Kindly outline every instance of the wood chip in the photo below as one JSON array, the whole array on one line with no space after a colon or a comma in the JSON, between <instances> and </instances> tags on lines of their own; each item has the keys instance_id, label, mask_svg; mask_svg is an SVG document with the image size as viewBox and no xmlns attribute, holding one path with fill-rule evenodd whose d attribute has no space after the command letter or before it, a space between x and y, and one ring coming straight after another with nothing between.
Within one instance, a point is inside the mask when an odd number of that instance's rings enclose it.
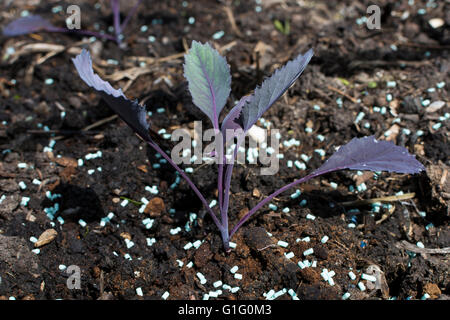
<instances>
[{"instance_id":1,"label":"wood chip","mask_svg":"<svg viewBox=\"0 0 450 320\"><path fill-rule=\"evenodd\" d=\"M423 291L429 294L431 298L432 299L436 299L441 295L441 291L437 285L433 283L428 283L426 284L425 285Z\"/></svg>"},{"instance_id":2,"label":"wood chip","mask_svg":"<svg viewBox=\"0 0 450 320\"><path fill-rule=\"evenodd\" d=\"M131 240L132 238L131 234L127 232L123 232L119 234L121 235L120 236L124 239L126 239Z\"/></svg>"},{"instance_id":3,"label":"wood chip","mask_svg":"<svg viewBox=\"0 0 450 320\"><path fill-rule=\"evenodd\" d=\"M147 173L147 166L145 165L141 165L137 167L139 170L145 173Z\"/></svg>"},{"instance_id":4,"label":"wood chip","mask_svg":"<svg viewBox=\"0 0 450 320\"><path fill-rule=\"evenodd\" d=\"M449 254L450 252L450 247L442 248L421 248L416 245L410 243L405 240L396 243L396 247L398 248L407 250L412 252L424 254Z\"/></svg>"},{"instance_id":5,"label":"wood chip","mask_svg":"<svg viewBox=\"0 0 450 320\"><path fill-rule=\"evenodd\" d=\"M256 188L254 189L253 190L253 191L252 195L257 198L259 198L261 195L260 191Z\"/></svg>"},{"instance_id":6,"label":"wood chip","mask_svg":"<svg viewBox=\"0 0 450 320\"><path fill-rule=\"evenodd\" d=\"M35 247L38 248L43 246L49 243L55 239L57 235L58 234L56 230L52 229L47 229L41 234L37 242L35 242Z\"/></svg>"},{"instance_id":7,"label":"wood chip","mask_svg":"<svg viewBox=\"0 0 450 320\"><path fill-rule=\"evenodd\" d=\"M54 158L54 160L55 162L60 165L66 167L77 167L78 165L77 160L73 158L62 156L64 157Z\"/></svg>"}]
</instances>

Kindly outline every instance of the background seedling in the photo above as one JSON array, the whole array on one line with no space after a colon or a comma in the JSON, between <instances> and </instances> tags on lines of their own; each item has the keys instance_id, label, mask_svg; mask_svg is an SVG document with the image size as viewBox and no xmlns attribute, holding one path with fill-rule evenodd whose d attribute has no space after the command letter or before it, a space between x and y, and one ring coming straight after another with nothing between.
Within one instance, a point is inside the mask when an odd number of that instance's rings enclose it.
<instances>
[{"instance_id":1,"label":"background seedling","mask_svg":"<svg viewBox=\"0 0 450 320\"><path fill-rule=\"evenodd\" d=\"M114 36L98 32L95 32L86 30L70 29L63 27L57 27L47 20L37 15L32 15L19 18L6 25L3 30L3 35L11 37L16 36L39 32L50 32L71 33L86 36L93 36L102 39L112 40L117 42L120 45L123 38L123 32L130 20L135 15L142 0L137 0L136 4L131 8L123 22L120 21L120 0L110 0L110 4L113 15L114 30L115 34Z\"/></svg>"},{"instance_id":2,"label":"background seedling","mask_svg":"<svg viewBox=\"0 0 450 320\"><path fill-rule=\"evenodd\" d=\"M290 23L288 19L285 20L284 23L277 19L275 19L273 23L274 23L274 26L278 31L287 36L288 35L290 34Z\"/></svg>"}]
</instances>

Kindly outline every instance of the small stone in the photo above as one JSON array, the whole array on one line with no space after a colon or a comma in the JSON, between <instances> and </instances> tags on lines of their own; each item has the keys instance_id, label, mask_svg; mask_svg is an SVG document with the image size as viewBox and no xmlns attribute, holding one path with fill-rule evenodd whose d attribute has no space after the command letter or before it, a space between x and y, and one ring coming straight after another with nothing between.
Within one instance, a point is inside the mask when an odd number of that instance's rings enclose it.
<instances>
[{"instance_id":1,"label":"small stone","mask_svg":"<svg viewBox=\"0 0 450 320\"><path fill-rule=\"evenodd\" d=\"M164 202L161 198L157 197L151 199L147 205L144 211L145 213L150 215L150 217L159 217L164 210L165 212L165 206Z\"/></svg>"},{"instance_id":2,"label":"small stone","mask_svg":"<svg viewBox=\"0 0 450 320\"><path fill-rule=\"evenodd\" d=\"M68 101L70 102L68 103L76 109L80 109L82 107L82 103L81 99L75 96L71 96L73 97L69 97Z\"/></svg>"},{"instance_id":3,"label":"small stone","mask_svg":"<svg viewBox=\"0 0 450 320\"><path fill-rule=\"evenodd\" d=\"M261 195L260 191L256 188L254 189L253 190L253 191L252 195L257 198L259 198Z\"/></svg>"},{"instance_id":4,"label":"small stone","mask_svg":"<svg viewBox=\"0 0 450 320\"><path fill-rule=\"evenodd\" d=\"M439 110L443 107L444 107L445 103L444 101L435 101L431 103L425 110L426 113L431 113L435 112Z\"/></svg>"},{"instance_id":5,"label":"small stone","mask_svg":"<svg viewBox=\"0 0 450 320\"><path fill-rule=\"evenodd\" d=\"M432 28L436 29L439 28L445 24L444 20L440 18L432 18L434 19L430 19L428 22Z\"/></svg>"}]
</instances>

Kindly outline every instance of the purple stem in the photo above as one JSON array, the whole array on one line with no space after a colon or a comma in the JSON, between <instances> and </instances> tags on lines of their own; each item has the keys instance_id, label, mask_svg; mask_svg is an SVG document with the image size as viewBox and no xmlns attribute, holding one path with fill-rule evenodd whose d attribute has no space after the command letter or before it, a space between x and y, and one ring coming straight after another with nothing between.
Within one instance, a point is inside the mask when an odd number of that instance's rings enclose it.
<instances>
[{"instance_id":1,"label":"purple stem","mask_svg":"<svg viewBox=\"0 0 450 320\"><path fill-rule=\"evenodd\" d=\"M223 162L223 157L222 160L219 164L218 171L218 191L219 203L219 207L222 213L223 199L223 178L224 166L222 162Z\"/></svg>"},{"instance_id":2,"label":"purple stem","mask_svg":"<svg viewBox=\"0 0 450 320\"><path fill-rule=\"evenodd\" d=\"M216 139L215 141L220 141L219 149L219 153L217 156L219 160L218 177L218 186L219 202L219 206L221 214L221 226L222 224L221 234L224 246L225 251L228 252L230 251L229 244L229 235L228 222L227 209L224 210L223 206L224 204L224 199L227 199L228 196L224 194L223 173L224 175L224 164L226 160L222 135L216 135ZM217 139L222 139L218 140Z\"/></svg>"},{"instance_id":3,"label":"purple stem","mask_svg":"<svg viewBox=\"0 0 450 320\"><path fill-rule=\"evenodd\" d=\"M222 224L224 228L227 232L227 236L225 240L223 236L222 237L224 241L224 245L226 248L229 247L229 241L231 237L231 234L229 234L228 214L230 191L230 189L232 174L234 166L234 162L236 158L239 147L241 145L242 141L239 137L231 159L231 163L226 166L225 182L224 201L223 206L221 210L222 220Z\"/></svg>"},{"instance_id":4,"label":"purple stem","mask_svg":"<svg viewBox=\"0 0 450 320\"><path fill-rule=\"evenodd\" d=\"M225 239L223 235L222 237L224 244L225 247L229 247L229 242L230 238L229 231L228 216L229 198L231 179L234 164L233 163L226 165L225 183L225 187L223 205L221 209L222 226L223 226L227 233Z\"/></svg>"},{"instance_id":5,"label":"purple stem","mask_svg":"<svg viewBox=\"0 0 450 320\"><path fill-rule=\"evenodd\" d=\"M113 17L114 29L116 37L116 42L120 44L120 36L122 32L120 25L120 4L119 0L110 0L111 8L113 12Z\"/></svg>"},{"instance_id":6,"label":"purple stem","mask_svg":"<svg viewBox=\"0 0 450 320\"><path fill-rule=\"evenodd\" d=\"M267 203L271 201L274 197L296 185L307 181L315 177L331 172L346 168L338 167L340 168L335 168L323 171L315 171L312 173L285 186L277 190L260 202L243 217L235 226L230 233L230 239L236 231L257 211L263 207Z\"/></svg>"},{"instance_id":7,"label":"purple stem","mask_svg":"<svg viewBox=\"0 0 450 320\"><path fill-rule=\"evenodd\" d=\"M202 194L200 192L196 186L179 166L173 162L171 158L155 143L151 141L146 141L152 148L163 156L174 169L178 171L182 177L186 180L189 185L199 198L211 216L214 222L221 232L223 231L223 227L212 210L209 206L206 200Z\"/></svg>"},{"instance_id":8,"label":"purple stem","mask_svg":"<svg viewBox=\"0 0 450 320\"><path fill-rule=\"evenodd\" d=\"M217 149L219 149L216 155L216 158L219 159L218 170L218 179L217 184L219 203L219 208L222 213L223 199L223 183L224 161L224 146L223 141L218 147L216 142ZM217 139L222 139L222 137L219 130L215 129L216 136L215 137L215 141L220 141Z\"/></svg>"},{"instance_id":9,"label":"purple stem","mask_svg":"<svg viewBox=\"0 0 450 320\"><path fill-rule=\"evenodd\" d=\"M132 9L131 8L125 19L122 23L120 27L121 31L125 30L126 27L131 18L134 16L139 6L142 1L143 0L138 0L136 4L134 5Z\"/></svg>"}]
</instances>

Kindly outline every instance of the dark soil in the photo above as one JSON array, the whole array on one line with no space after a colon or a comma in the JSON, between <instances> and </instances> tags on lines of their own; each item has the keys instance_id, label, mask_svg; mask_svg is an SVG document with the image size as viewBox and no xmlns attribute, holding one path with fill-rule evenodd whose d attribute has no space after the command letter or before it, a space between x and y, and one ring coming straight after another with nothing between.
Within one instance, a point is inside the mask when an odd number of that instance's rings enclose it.
<instances>
[{"instance_id":1,"label":"dark soil","mask_svg":"<svg viewBox=\"0 0 450 320\"><path fill-rule=\"evenodd\" d=\"M450 294L448 248L450 244L449 215L449 81L449 3L428 1L376 1L382 11L381 30L371 30L357 23L372 1L262 1L261 12L255 12L256 1L197 1L146 1L125 31L127 48L121 49L112 41L90 43L75 35L42 33L12 38L0 37L2 60L0 66L0 196L5 196L0 205L0 298L33 299L160 299L167 290L170 299L200 299L221 288L219 299L265 299L266 292L294 289L299 299L340 299L347 291L352 299L422 299L448 299ZM232 239L237 247L225 255L217 228L185 181L171 189L176 176L168 165L152 168L160 159L117 117L98 124L114 114L78 77L71 60L84 46L93 53L95 69L116 88L124 88L127 96L145 102L154 132L164 128L169 133L178 127L193 128L193 121L205 118L193 107L183 75L183 53L193 40L212 42L229 61L233 77L230 104L249 92L279 65L312 47L316 53L305 72L285 95L263 117L282 133L282 140L299 139L300 145L279 149L284 155L277 176L261 176L257 165L238 166L234 172L230 210L231 226L249 208L281 186L319 166L339 146L358 136L374 135L406 147L427 167L427 171L415 176L385 173L378 175L349 171L326 175L300 186L301 196L292 200L288 191L272 202L279 208L272 212L267 206L245 224ZM60 27L65 19L65 8L74 1L1 1L0 25L4 26L25 10L46 17ZM95 23L104 31L113 23L107 0L96 10L96 1L76 1L82 9L82 27L93 31ZM193 165L192 178L209 201L216 198L216 168L212 165ZM400 192L416 194L406 200L386 202L377 213L371 205L345 204L352 201L396 195ZM31 237L38 238L46 229L56 229L58 236L35 253ZM24 46L41 43L63 46L64 50L42 61L48 49L24 50ZM68 289L69 274L61 265L81 268L80 289ZM305 171L287 167L287 161L299 159L301 154L312 156ZM164 205L139 212L141 198L161 198ZM140 67L139 61L147 61L148 71L134 79L132 71L120 78L120 71ZM274 28L274 20L291 22L288 36ZM333 286L320 275L324 269L335 272ZM434 29L428 22L435 17L444 20L445 26ZM237 28L233 28L223 5L231 7ZM192 212L199 215L188 232L184 229ZM45 213L58 202L59 209L51 221ZM377 275L376 285L360 277L363 273ZM183 249L187 242L203 241L199 248ZM427 102L444 101L439 110L425 106ZM316 265L301 269L297 263L307 259ZM85 155L101 151L103 156L87 161ZM111 212L115 215L104 227L99 222ZM151 217L154 225L147 230L141 220ZM236 279L229 269L236 266L243 279ZM144 189L156 185L160 191L156 196ZM219 280L238 291L212 285ZM364 182L366 191L348 191ZM47 191L61 196L52 200L45 195ZM359 123L354 122L360 111L366 115ZM196 273L201 272L208 282L202 284ZM212 39L217 31L225 32L221 39ZM57 14L51 11L58 4L64 9ZM312 247L314 252L306 258L302 253ZM277 245L279 239L289 243L287 248ZM426 249L445 249L440 253L430 253ZM169 232L178 226L182 231L174 235ZM292 299L287 292L276 299ZM323 158L314 149L325 149ZM284 256L291 251L295 256L289 260ZM51 151L43 148L56 141ZM135 244L127 249L126 238ZM349 276L350 270L357 276L353 281ZM28 204L21 203L24 197L30 197ZM147 238L157 240L149 247ZM96 122L94 129L82 130ZM133 200L123 207L123 199ZM365 292L357 285L364 282ZM144 24L149 31L139 31ZM325 234L330 239L322 244ZM137 295L140 287L144 296ZM314 214L315 220L305 218Z\"/></svg>"}]
</instances>

